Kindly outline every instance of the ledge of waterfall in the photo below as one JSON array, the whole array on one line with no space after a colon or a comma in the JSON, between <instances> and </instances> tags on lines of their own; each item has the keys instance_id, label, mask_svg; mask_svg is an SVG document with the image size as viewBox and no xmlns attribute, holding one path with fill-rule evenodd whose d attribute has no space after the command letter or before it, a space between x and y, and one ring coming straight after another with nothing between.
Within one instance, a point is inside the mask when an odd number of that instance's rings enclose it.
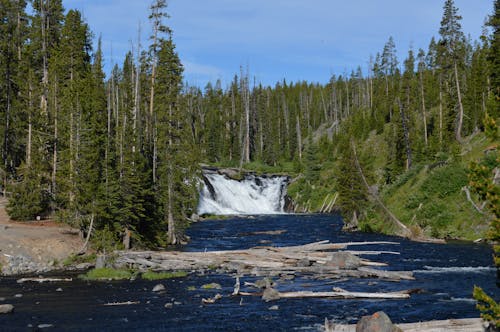
<instances>
[{"instance_id":1,"label":"ledge of waterfall","mask_svg":"<svg viewBox=\"0 0 500 332\"><path fill-rule=\"evenodd\" d=\"M199 215L209 214L216 215L247 215L270 214L280 214L285 213L290 210L291 201L287 194L287 186L290 180L290 176L271 174L259 174L249 171L242 171L232 168L219 168L207 166L203 166L202 170L202 186L200 190L200 196L198 210Z\"/></svg>"}]
</instances>

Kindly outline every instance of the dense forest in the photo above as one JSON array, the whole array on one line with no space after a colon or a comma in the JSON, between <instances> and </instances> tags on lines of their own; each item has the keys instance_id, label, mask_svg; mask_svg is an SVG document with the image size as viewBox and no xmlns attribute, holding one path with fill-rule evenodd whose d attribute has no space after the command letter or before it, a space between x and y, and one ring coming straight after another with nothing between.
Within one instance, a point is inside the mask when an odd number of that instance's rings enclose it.
<instances>
[{"instance_id":1,"label":"dense forest","mask_svg":"<svg viewBox=\"0 0 500 332\"><path fill-rule=\"evenodd\" d=\"M127 53L123 64L115 66L108 76L103 71L103 56L100 43L92 47L94 36L78 10L64 10L62 0L31 1L31 11L26 0L1 0L0 125L2 194L9 197L8 211L12 219L54 218L84 229L94 228L94 245L98 249L111 243L120 243L125 234L131 234L134 244L140 246L161 246L178 242L196 209L200 163L286 173L297 177L289 191L299 210L320 211L330 198L339 197L335 207L341 211L347 224L369 230L386 231L373 219L395 221L404 232L425 233L440 237L450 236L440 205L426 204L437 196L443 198L466 185L470 210L484 202L490 209L475 216L487 223L495 219L498 232L498 185L491 181L492 172L498 165L498 154L491 142L498 142L497 122L500 116L500 2L496 0L480 41L469 40L461 29L461 17L452 0L445 0L440 28L426 49L410 50L404 59L397 59L395 41L390 37L379 53L369 58L369 70L364 73L360 66L348 74L332 76L327 84L279 81L274 87L260 85L244 67L226 87L219 80L202 88L183 83L183 67L175 48L173 33L168 26L167 0L155 0L149 9L152 28L146 48L139 42ZM404 209L414 211L407 217L394 215L387 207L395 191L411 178L436 169L436 180L450 180L449 191L440 187L409 197ZM465 156L478 136L488 141L489 153L471 165Z\"/></svg>"}]
</instances>

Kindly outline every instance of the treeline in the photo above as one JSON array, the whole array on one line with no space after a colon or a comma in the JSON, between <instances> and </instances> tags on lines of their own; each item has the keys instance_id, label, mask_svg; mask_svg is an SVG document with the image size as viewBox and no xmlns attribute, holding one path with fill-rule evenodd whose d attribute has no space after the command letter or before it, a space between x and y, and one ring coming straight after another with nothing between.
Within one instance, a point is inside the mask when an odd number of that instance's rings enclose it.
<instances>
[{"instance_id":1,"label":"treeline","mask_svg":"<svg viewBox=\"0 0 500 332\"><path fill-rule=\"evenodd\" d=\"M171 31L164 23L166 16L166 0L157 0L152 4L150 17L153 27L149 47L143 50L138 48L137 55L127 54L124 65L115 67L107 81L103 69L101 43L93 51L91 30L77 10L65 11L61 0L50 0L31 1L32 14L27 13L25 0L1 0L0 5L1 90L0 99L0 125L2 162L1 171L3 194L9 197L8 212L12 219L23 220L53 217L82 228L87 232L93 228L97 249L106 244L119 242L123 237L128 247L130 235L137 245L163 245L177 242L187 219L194 211L197 197L196 180L198 157L185 116L185 106L181 97L183 67L175 50Z\"/></svg>"}]
</instances>

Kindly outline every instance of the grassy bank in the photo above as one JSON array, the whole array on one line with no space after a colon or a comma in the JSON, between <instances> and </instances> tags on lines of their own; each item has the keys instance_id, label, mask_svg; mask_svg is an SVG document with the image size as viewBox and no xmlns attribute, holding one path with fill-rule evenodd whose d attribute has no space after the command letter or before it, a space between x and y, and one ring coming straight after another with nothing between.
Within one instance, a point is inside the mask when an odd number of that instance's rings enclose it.
<instances>
[{"instance_id":1,"label":"grassy bank","mask_svg":"<svg viewBox=\"0 0 500 332\"><path fill-rule=\"evenodd\" d=\"M417 163L409 170L402 173L390 184L385 184L385 176L383 165L387 165L387 145L382 134L372 132L360 146L359 152L363 167L371 186L387 207L397 218L411 229L416 236L473 240L485 237L491 217L487 212L479 212L467 197L466 190L468 183L468 169L470 163L482 157L491 142L481 133L467 138L455 155L444 156L436 156L435 160ZM336 181L338 161L333 150L332 159L322 159L319 180L310 184L301 176L289 186L288 192L297 205L299 212L318 212L328 204L337 192ZM371 197L360 219L359 229L366 231L394 234L395 230L385 214L373 201ZM470 199L477 205L481 205L477 196L470 192Z\"/></svg>"}]
</instances>

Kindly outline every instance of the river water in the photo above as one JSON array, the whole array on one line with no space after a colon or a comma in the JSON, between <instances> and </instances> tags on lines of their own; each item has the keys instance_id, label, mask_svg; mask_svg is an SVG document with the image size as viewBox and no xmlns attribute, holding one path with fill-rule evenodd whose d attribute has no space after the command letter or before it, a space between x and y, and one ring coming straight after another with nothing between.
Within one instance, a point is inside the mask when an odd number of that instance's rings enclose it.
<instances>
[{"instance_id":1,"label":"river water","mask_svg":"<svg viewBox=\"0 0 500 332\"><path fill-rule=\"evenodd\" d=\"M262 244L280 246L297 245L323 240L334 242L369 241L397 241L399 245L356 246L354 250L398 251L401 255L366 256L370 259L388 263L387 269L415 271L416 281L391 282L372 279L331 280L313 280L306 277L298 277L293 280L276 280L279 291L303 290L326 291L339 287L352 291L392 291L417 288L424 290L407 300L342 300L320 299L284 299L268 303L264 302L258 297L230 297L235 282L234 277L215 273L161 281L167 291L158 295L150 290L159 282L149 281L86 282L77 279L70 283L46 284L17 284L15 278L0 278L0 303L15 304L15 313L0 316L0 331L32 331L48 323L47 331L130 331L268 331L319 330L325 318L352 324L360 317L382 309L396 322L414 322L423 320L479 317L471 293L474 285L480 286L499 301L500 293L495 283L496 271L493 265L491 248L487 245L458 242L444 244L415 243L399 238L374 234L341 232L341 218L333 215L276 215L205 221L194 224L189 231L192 241L181 250L190 251L218 250L248 248ZM224 297L214 304L203 305L200 299L212 297L218 292ZM254 231L287 230L279 235L252 235ZM199 287L210 282L218 282L223 289L204 290ZM108 302L141 302L125 306L103 306ZM257 278L244 277L242 281L255 281ZM164 308L165 303L173 303L172 308Z\"/></svg>"}]
</instances>

